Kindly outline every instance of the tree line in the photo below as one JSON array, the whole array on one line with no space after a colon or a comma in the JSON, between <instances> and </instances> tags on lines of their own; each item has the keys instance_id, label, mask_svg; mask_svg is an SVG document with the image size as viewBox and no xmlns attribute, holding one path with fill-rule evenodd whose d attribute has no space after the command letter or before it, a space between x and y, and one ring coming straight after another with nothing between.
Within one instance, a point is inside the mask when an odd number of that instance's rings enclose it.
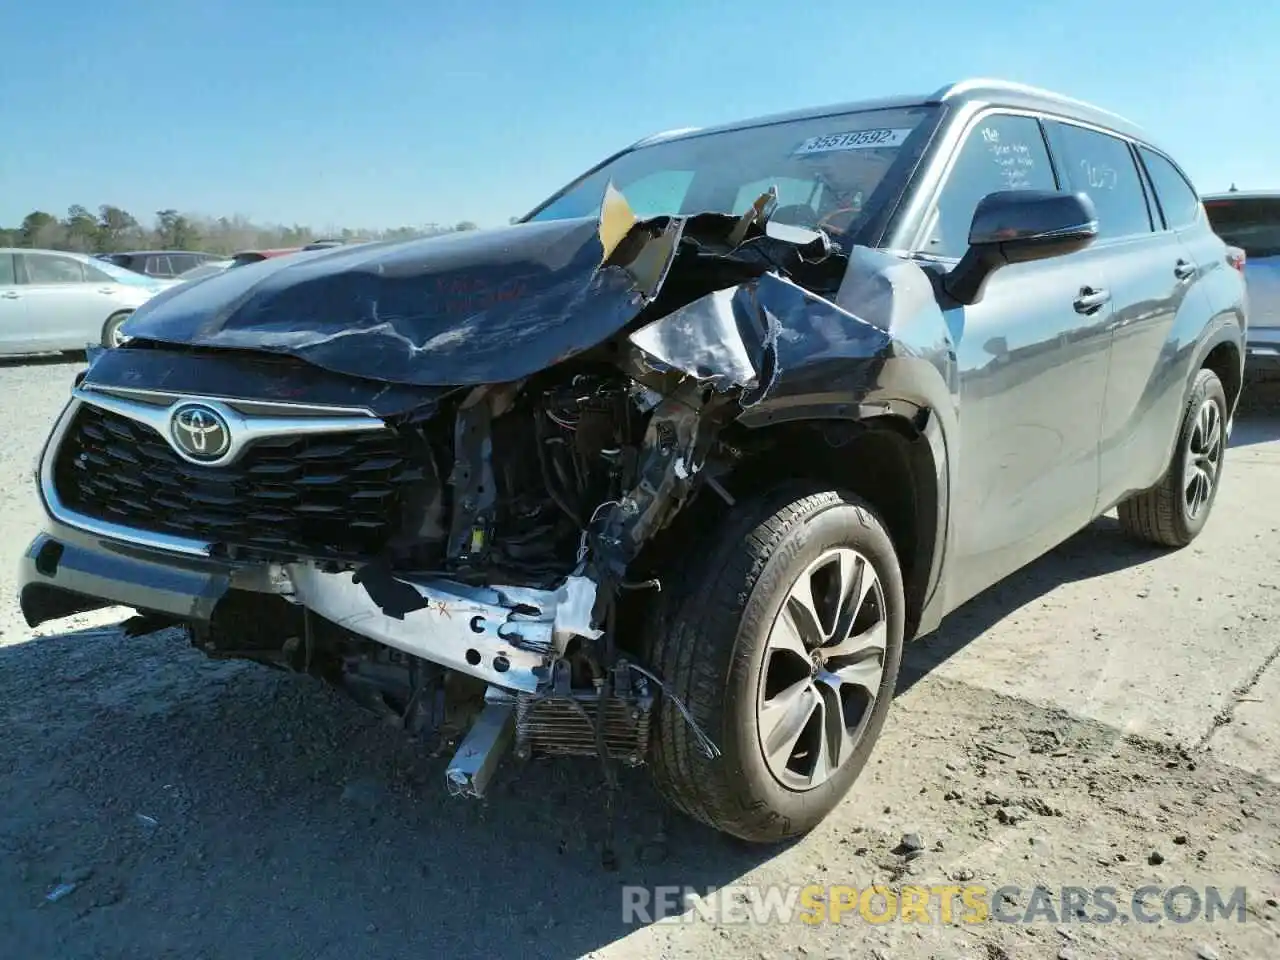
<instances>
[{"instance_id":1,"label":"tree line","mask_svg":"<svg viewBox=\"0 0 1280 960\"><path fill-rule=\"evenodd\" d=\"M42 210L31 211L17 227L0 227L0 246L65 250L91 254L140 249L188 250L228 255L244 250L302 246L317 239L366 240L395 240L478 228L476 224L466 220L450 226L435 223L378 230L344 229L322 234L305 225L259 225L241 216L212 218L168 209L157 211L148 225L124 209L111 205L100 205L95 213L85 206L72 205L63 218Z\"/></svg>"}]
</instances>

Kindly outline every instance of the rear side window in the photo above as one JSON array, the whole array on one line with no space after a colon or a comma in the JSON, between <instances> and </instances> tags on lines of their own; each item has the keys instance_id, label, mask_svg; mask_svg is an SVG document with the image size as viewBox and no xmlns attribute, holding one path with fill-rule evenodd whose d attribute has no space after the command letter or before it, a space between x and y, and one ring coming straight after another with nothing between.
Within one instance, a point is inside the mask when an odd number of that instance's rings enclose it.
<instances>
[{"instance_id":1,"label":"rear side window","mask_svg":"<svg viewBox=\"0 0 1280 960\"><path fill-rule=\"evenodd\" d=\"M1139 147L1139 153L1151 179L1165 224L1168 229L1178 229L1192 225L1197 220L1200 208L1200 199L1196 192L1174 165L1166 158L1144 147Z\"/></svg>"},{"instance_id":2,"label":"rear side window","mask_svg":"<svg viewBox=\"0 0 1280 960\"><path fill-rule=\"evenodd\" d=\"M1227 243L1244 249L1249 258L1280 256L1280 196L1274 197L1210 200L1205 202L1205 209L1214 232Z\"/></svg>"},{"instance_id":3,"label":"rear side window","mask_svg":"<svg viewBox=\"0 0 1280 960\"><path fill-rule=\"evenodd\" d=\"M167 256L154 256L148 258L146 266L146 274L158 277L167 277L172 276L172 270Z\"/></svg>"},{"instance_id":4,"label":"rear side window","mask_svg":"<svg viewBox=\"0 0 1280 960\"><path fill-rule=\"evenodd\" d=\"M1111 135L1066 123L1055 122L1052 126L1052 138L1073 192L1085 192L1093 200L1098 218L1099 239L1106 239L1151 233L1152 223L1142 183L1128 143Z\"/></svg>"},{"instance_id":5,"label":"rear side window","mask_svg":"<svg viewBox=\"0 0 1280 960\"><path fill-rule=\"evenodd\" d=\"M26 280L29 284L46 284L79 283L84 281L84 272L82 263L76 259L45 254L19 254L24 264Z\"/></svg>"},{"instance_id":6,"label":"rear side window","mask_svg":"<svg viewBox=\"0 0 1280 960\"><path fill-rule=\"evenodd\" d=\"M990 193L1014 190L1056 190L1056 183L1053 168L1038 120L1026 116L995 114L982 119L969 131L939 196L934 216L921 252L942 257L961 257L968 247L969 229L978 203Z\"/></svg>"},{"instance_id":7,"label":"rear side window","mask_svg":"<svg viewBox=\"0 0 1280 960\"><path fill-rule=\"evenodd\" d=\"M13 255L9 254L0 254L0 286L5 285L12 285L16 283L16 278Z\"/></svg>"}]
</instances>

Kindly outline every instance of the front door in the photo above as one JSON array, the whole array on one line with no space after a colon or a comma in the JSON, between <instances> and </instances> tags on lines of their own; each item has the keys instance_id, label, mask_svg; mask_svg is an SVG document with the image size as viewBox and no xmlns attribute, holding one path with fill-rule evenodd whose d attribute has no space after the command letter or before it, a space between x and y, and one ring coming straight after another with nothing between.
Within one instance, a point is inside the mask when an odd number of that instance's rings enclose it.
<instances>
[{"instance_id":1,"label":"front door","mask_svg":"<svg viewBox=\"0 0 1280 960\"><path fill-rule=\"evenodd\" d=\"M0 355L25 351L29 332L26 317L26 308L21 289L16 283L15 258L11 253L0 252Z\"/></svg>"},{"instance_id":2,"label":"front door","mask_svg":"<svg viewBox=\"0 0 1280 960\"><path fill-rule=\"evenodd\" d=\"M90 342L96 342L103 322L112 311L112 300L116 293L115 284L88 282L84 264L74 257L42 252L18 253L18 271L23 299L27 307L27 319L34 339L41 344L41 350L82 350Z\"/></svg>"},{"instance_id":3,"label":"front door","mask_svg":"<svg viewBox=\"0 0 1280 960\"><path fill-rule=\"evenodd\" d=\"M1099 427L1107 376L1111 312L1104 253L1088 249L1050 260L1006 266L992 275L978 304L950 309L947 318L955 338L959 373L959 438L954 450L949 606L956 605L1026 564L1092 520L1098 489ZM979 117L968 131L929 220L921 253L957 259L966 250L969 224L979 199L992 192L1014 189L1057 190L1058 183L1039 120L1027 115L991 113Z\"/></svg>"}]
</instances>

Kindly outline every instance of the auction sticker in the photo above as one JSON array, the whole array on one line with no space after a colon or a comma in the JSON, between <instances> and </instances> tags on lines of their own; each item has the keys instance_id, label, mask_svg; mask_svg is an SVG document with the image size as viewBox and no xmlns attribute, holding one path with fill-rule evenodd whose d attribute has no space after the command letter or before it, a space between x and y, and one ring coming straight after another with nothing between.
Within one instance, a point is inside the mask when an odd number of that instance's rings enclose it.
<instances>
[{"instance_id":1,"label":"auction sticker","mask_svg":"<svg viewBox=\"0 0 1280 960\"><path fill-rule=\"evenodd\" d=\"M797 147L793 155L800 155L836 151L883 148L901 146L912 129L899 129L881 128L823 135L809 138Z\"/></svg>"}]
</instances>

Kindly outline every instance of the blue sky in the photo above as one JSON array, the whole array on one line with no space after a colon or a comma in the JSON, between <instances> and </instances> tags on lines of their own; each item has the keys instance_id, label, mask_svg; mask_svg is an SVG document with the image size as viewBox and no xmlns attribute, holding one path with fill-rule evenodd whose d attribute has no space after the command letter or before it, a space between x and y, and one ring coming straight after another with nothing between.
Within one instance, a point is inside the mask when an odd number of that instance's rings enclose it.
<instances>
[{"instance_id":1,"label":"blue sky","mask_svg":"<svg viewBox=\"0 0 1280 960\"><path fill-rule=\"evenodd\" d=\"M1140 123L1186 167L1200 189L1280 187L1279 4L1178 4L1148 0L960 0L872 5L854 0L653 0L632 4L561 0L443 3L430 0L114 0L53 0L9 4L2 18L0 69L0 224L14 225L33 208L63 214L68 205L114 203L146 220L158 208L325 226L384 227L470 219L491 226L522 212L608 152L656 129L713 123L798 107L897 93L926 92L965 76L996 76L1044 86L1103 105Z\"/></svg>"}]
</instances>

